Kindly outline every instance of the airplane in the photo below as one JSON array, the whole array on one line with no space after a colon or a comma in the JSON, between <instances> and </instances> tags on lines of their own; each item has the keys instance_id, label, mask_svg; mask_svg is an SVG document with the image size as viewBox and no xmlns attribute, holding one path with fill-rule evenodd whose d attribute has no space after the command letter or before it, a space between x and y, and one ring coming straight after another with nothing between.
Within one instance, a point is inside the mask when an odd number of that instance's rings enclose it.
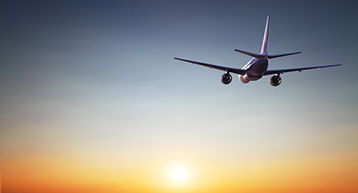
<instances>
[{"instance_id":1,"label":"airplane","mask_svg":"<svg viewBox=\"0 0 358 193\"><path fill-rule=\"evenodd\" d=\"M176 57L174 59L215 69L227 72L222 75L221 82L226 85L232 82L232 77L230 73L238 74L239 78L242 83L248 83L251 81L256 81L260 79L266 75L273 75L270 79L270 84L275 87L281 84L282 80L280 75L288 72L292 72L296 71L300 72L306 70L326 68L330 67L341 66L342 64L325 65L321 66L315 66L298 68L282 69L272 70L268 70L269 59L277 58L285 56L294 55L302 52L295 52L280 54L272 55L268 54L267 50L268 38L269 26L270 16L267 16L266 22L262 44L261 50L259 54L241 50L235 49L234 51L253 57L242 69L222 66L189 60Z\"/></svg>"}]
</instances>

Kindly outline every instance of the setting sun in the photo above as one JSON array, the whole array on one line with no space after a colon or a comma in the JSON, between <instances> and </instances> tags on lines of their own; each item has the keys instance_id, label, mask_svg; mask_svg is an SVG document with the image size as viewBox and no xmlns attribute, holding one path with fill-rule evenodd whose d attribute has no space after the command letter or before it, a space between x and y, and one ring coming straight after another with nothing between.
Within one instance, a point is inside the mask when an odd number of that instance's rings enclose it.
<instances>
[{"instance_id":1,"label":"setting sun","mask_svg":"<svg viewBox=\"0 0 358 193\"><path fill-rule=\"evenodd\" d=\"M183 184L181 183L185 183L188 180L189 176L189 172L187 168L183 166L176 166L172 168L171 169L169 175L170 178L173 182Z\"/></svg>"}]
</instances>

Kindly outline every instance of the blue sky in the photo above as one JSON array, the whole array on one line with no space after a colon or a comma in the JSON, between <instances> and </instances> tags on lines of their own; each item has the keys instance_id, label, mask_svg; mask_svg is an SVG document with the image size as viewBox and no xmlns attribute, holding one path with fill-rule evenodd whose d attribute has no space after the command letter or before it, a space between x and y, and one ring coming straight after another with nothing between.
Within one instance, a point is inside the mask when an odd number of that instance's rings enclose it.
<instances>
[{"instance_id":1,"label":"blue sky","mask_svg":"<svg viewBox=\"0 0 358 193\"><path fill-rule=\"evenodd\" d=\"M249 3L217 2L165 2L145 3L136 1L102 3L96 2L85 3L81 2L31 3L10 3L2 13L2 80L2 102L5 109L2 114L25 112L21 109L29 105L29 111L36 113L41 106L50 111L58 105L83 106L87 108L100 108L107 113L119 111L147 112L156 111L173 112L176 108L181 109L182 113L201 110L192 115L199 118L205 114L218 119L218 114L225 117L239 117L251 115L255 119L263 119L274 110L282 114L278 117L294 116L301 120L309 112L316 110L326 113L338 110L345 114L342 118L354 125L357 107L356 66L354 62L354 54L357 28L354 24L354 13L348 4L331 2L295 3L283 4L279 2L268 3L256 2ZM285 58L272 60L270 68L277 68L342 63L344 67L299 73L283 74L283 84L273 89L268 83L268 78L245 85L240 83L236 76L230 86L225 86L220 83L221 72L172 60L174 56L237 67L242 67L250 58L234 52L234 48L256 51L260 48L266 15L271 15L271 23L268 49L270 53L278 53L300 50L302 54ZM261 4L265 9L257 10L255 4ZM277 12L279 6L284 7Z\"/></svg>"}]
</instances>

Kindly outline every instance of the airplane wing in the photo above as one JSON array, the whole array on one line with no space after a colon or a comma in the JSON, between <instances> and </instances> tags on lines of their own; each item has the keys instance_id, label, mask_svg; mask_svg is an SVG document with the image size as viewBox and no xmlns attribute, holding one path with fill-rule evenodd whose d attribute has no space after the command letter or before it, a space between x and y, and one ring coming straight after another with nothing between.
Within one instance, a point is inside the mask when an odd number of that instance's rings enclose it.
<instances>
[{"instance_id":1,"label":"airplane wing","mask_svg":"<svg viewBox=\"0 0 358 193\"><path fill-rule=\"evenodd\" d=\"M246 73L246 70L241 69L239 68L235 68L227 67L211 64L210 64L199 62L194 61L180 58L175 57L174 59L186 62L195 64L207 67L216 69L237 74L241 74L242 75Z\"/></svg>"},{"instance_id":2,"label":"airplane wing","mask_svg":"<svg viewBox=\"0 0 358 193\"><path fill-rule=\"evenodd\" d=\"M318 69L331 67L340 66L343 64L334 64L332 65L315 66L309 67L300 68L284 69L272 70L268 70L263 74L265 75L278 74L282 74L287 72L291 72L298 71L300 72L304 70Z\"/></svg>"}]
</instances>

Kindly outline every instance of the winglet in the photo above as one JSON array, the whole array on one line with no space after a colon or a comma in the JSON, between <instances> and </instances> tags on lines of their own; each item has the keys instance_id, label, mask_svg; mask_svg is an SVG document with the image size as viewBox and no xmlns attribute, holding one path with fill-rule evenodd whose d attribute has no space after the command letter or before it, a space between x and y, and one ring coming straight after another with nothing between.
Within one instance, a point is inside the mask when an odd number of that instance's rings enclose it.
<instances>
[{"instance_id":1,"label":"winglet","mask_svg":"<svg viewBox=\"0 0 358 193\"><path fill-rule=\"evenodd\" d=\"M266 24L265 28L264 35L262 43L261 52L260 51L261 55L263 53L267 53L267 48L268 38L269 28L269 24L270 16L267 16Z\"/></svg>"}]
</instances>

